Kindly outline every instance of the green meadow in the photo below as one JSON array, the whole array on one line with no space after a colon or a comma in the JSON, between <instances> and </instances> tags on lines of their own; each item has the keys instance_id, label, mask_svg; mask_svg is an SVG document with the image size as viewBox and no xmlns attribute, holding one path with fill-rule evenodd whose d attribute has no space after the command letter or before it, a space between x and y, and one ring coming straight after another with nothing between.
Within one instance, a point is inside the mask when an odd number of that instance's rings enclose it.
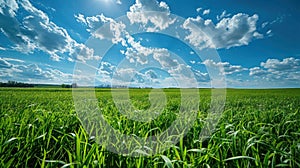
<instances>
[{"instance_id":1,"label":"green meadow","mask_svg":"<svg viewBox=\"0 0 300 168\"><path fill-rule=\"evenodd\" d=\"M109 151L103 145L96 143L95 137L89 136L83 127L76 113L72 95L72 89L52 88L0 88L0 167L138 167L147 167L152 168L159 167L238 167L242 168L249 167L300 167L300 89L227 89L225 108L216 127L208 138L202 141L198 138L210 108L211 94L211 89L199 89L199 109L196 120L188 133L169 149L159 154L140 157L129 157L116 154ZM180 107L180 89L164 89L167 98L167 102L160 116L154 120L144 123L130 120L120 114L113 101L110 89L96 89L96 94L102 113L110 125L124 134L136 135L142 137L148 136L150 130L155 130L150 133L154 135L166 130L176 118ZM139 109L148 109L150 104L148 95L151 89L130 89L129 92L132 104Z\"/></svg>"}]
</instances>

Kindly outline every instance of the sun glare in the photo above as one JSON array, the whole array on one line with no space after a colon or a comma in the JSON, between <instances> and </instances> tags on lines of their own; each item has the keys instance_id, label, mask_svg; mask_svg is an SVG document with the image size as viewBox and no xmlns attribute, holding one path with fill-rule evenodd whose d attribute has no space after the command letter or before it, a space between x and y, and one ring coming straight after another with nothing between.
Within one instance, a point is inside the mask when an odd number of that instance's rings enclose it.
<instances>
[{"instance_id":1,"label":"sun glare","mask_svg":"<svg viewBox=\"0 0 300 168\"><path fill-rule=\"evenodd\" d=\"M108 4L112 2L112 0L96 0L104 4Z\"/></svg>"}]
</instances>

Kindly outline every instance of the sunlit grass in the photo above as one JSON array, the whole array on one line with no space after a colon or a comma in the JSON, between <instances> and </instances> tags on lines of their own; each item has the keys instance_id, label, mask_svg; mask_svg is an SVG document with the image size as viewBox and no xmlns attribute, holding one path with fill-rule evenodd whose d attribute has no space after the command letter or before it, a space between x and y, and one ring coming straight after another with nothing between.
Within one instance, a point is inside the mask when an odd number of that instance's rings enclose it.
<instances>
[{"instance_id":1,"label":"sunlit grass","mask_svg":"<svg viewBox=\"0 0 300 168\"><path fill-rule=\"evenodd\" d=\"M210 89L200 89L199 110L197 119L190 131L175 145L164 153L146 157L128 157L115 154L106 150L105 146L96 143L95 137L89 136L82 126L76 114L70 89L34 89L17 89L1 88L0 95L0 167L125 167L242 167L300 167L300 89L252 90L239 90L231 89L227 90L226 106L218 125L211 136L202 142L198 138L204 123L205 115L210 109ZM129 120L118 112L111 97L110 89L97 89L96 92L100 107L110 125L124 134L134 134L141 137L155 135L168 128L175 119L180 106L180 92L176 89L164 89L167 96L167 104L160 116L154 120L146 123ZM133 105L139 109L145 109L149 108L148 90L131 89L130 94Z\"/></svg>"}]
</instances>

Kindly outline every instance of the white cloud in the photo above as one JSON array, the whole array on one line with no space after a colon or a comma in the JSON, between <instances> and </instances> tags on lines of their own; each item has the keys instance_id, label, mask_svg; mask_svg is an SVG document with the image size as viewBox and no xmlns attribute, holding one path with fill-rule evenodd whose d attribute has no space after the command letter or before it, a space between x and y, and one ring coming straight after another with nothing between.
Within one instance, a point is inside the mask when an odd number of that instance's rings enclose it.
<instances>
[{"instance_id":1,"label":"white cloud","mask_svg":"<svg viewBox=\"0 0 300 168\"><path fill-rule=\"evenodd\" d=\"M132 24L137 23L141 24L145 27L147 25L152 25L152 27L148 26L147 27L147 31L154 32L154 31L163 30L165 29L175 22L175 20L170 19L170 10L168 5L164 2L163 1L159 2L155 0L136 0L135 4L130 7L130 11L128 13L127 11L127 16L131 23Z\"/></svg>"},{"instance_id":2,"label":"white cloud","mask_svg":"<svg viewBox=\"0 0 300 168\"><path fill-rule=\"evenodd\" d=\"M198 70L193 70L195 76L197 81L200 82L209 82L210 80L209 74L208 73L204 73Z\"/></svg>"},{"instance_id":3,"label":"white cloud","mask_svg":"<svg viewBox=\"0 0 300 168\"><path fill-rule=\"evenodd\" d=\"M144 86L161 87L165 87L168 85L163 85L168 77L160 77L154 70L149 70L143 73L135 71L134 67L136 66L128 67L118 68L110 63L106 62L101 63L99 70L97 80L103 83L109 84L113 81L113 85L120 85L124 86L126 85L137 86L146 87ZM159 63L161 67L160 71L164 71L165 73L169 74L171 78L179 84L180 83L182 87L187 87L196 85L196 82L209 82L209 77L207 73L203 73L199 71L192 69L191 67L184 64L173 58L167 50L163 49L152 49L151 51L154 59Z\"/></svg>"},{"instance_id":4,"label":"white cloud","mask_svg":"<svg viewBox=\"0 0 300 168\"><path fill-rule=\"evenodd\" d=\"M208 15L210 13L210 9L207 9L203 11L203 15Z\"/></svg>"},{"instance_id":5,"label":"white cloud","mask_svg":"<svg viewBox=\"0 0 300 168\"><path fill-rule=\"evenodd\" d=\"M87 60L100 60L101 58L100 56L94 55L94 50L90 48L89 48L83 44L75 43L73 48L70 51L70 55L77 60L81 60L79 61L85 62Z\"/></svg>"},{"instance_id":6,"label":"white cloud","mask_svg":"<svg viewBox=\"0 0 300 168\"><path fill-rule=\"evenodd\" d=\"M255 68L250 68L249 71L250 71L249 74L251 76L264 76L268 74L268 72L267 71L262 69L259 67L253 67Z\"/></svg>"},{"instance_id":7,"label":"white cloud","mask_svg":"<svg viewBox=\"0 0 300 168\"><path fill-rule=\"evenodd\" d=\"M12 68L12 64L11 64L4 59L0 57L0 69Z\"/></svg>"},{"instance_id":8,"label":"white cloud","mask_svg":"<svg viewBox=\"0 0 300 168\"><path fill-rule=\"evenodd\" d=\"M276 81L295 82L299 84L300 84L300 59L294 58L295 57L291 57L287 58L282 59L284 60L273 59L269 59L265 62L261 62L260 67L255 67L250 69L250 71L249 75L257 78L261 78L266 80L269 81Z\"/></svg>"},{"instance_id":9,"label":"white cloud","mask_svg":"<svg viewBox=\"0 0 300 168\"><path fill-rule=\"evenodd\" d=\"M79 16L78 14L77 18L82 18L76 20L79 22L86 23L87 29L93 36L102 39L106 39L111 40L112 43L121 43L126 49L119 52L124 55L130 64L132 68L125 67L116 69L114 66L109 63L106 63L100 67L98 76L97 80L107 84L111 82L113 73L115 78L113 81L115 85L123 85L136 84L155 83L155 85L166 81L166 78L158 79L154 73L149 71L146 73L135 72L134 67L138 64L136 63L143 65L148 64L150 59L154 59L158 64L161 68L180 83L192 84L194 79L193 75L193 71L196 79L196 80L205 81L207 82L208 78L208 74L194 71L188 66L180 62L172 56L168 50L164 48L154 48L142 46L140 42L133 38L126 29L126 25L122 26L122 23L118 22L111 18L106 17L103 15L99 15L87 17ZM132 81L128 81L130 77L134 77ZM118 33L111 33L116 31L114 30L118 30ZM112 42L114 38L119 40ZM136 5L141 5L139 1ZM113 30L112 27L116 27ZM101 34L105 34L105 36Z\"/></svg>"},{"instance_id":10,"label":"white cloud","mask_svg":"<svg viewBox=\"0 0 300 168\"><path fill-rule=\"evenodd\" d=\"M206 65L204 66L212 67L216 67L220 69L220 70L224 69L224 72L222 72L226 75L229 75L235 73L237 73L247 70L247 68L244 68L240 65L232 65L228 62L215 62L212 60L204 60L202 64Z\"/></svg>"},{"instance_id":11,"label":"white cloud","mask_svg":"<svg viewBox=\"0 0 300 168\"><path fill-rule=\"evenodd\" d=\"M153 48L144 46L127 32L126 27L122 22L118 22L111 18L106 17L102 14L88 17L79 14L74 16L77 21L82 23L87 26L87 30L95 37L102 39L107 39L116 44L120 44L127 49L120 51L134 67L138 63L143 65L149 63L149 59L153 59L157 61L163 70L172 75L176 76L179 81L191 81L193 75L196 77L197 81L209 82L209 74L197 71L173 58L168 50L164 48ZM199 16L196 18L187 18L182 27L190 32L186 37L189 42L195 46L201 48L210 48L214 47L221 48L228 48L236 46L246 45L254 39L263 38L263 35L256 31L256 23L258 19L257 15L250 16L246 14L239 13L231 17L224 11L219 17L219 21L216 25L209 19L205 20ZM173 22L166 13L170 13L168 5L163 2L159 3L153 0L149 1L142 0L142 1L137 0L135 4L131 6L130 11L126 14L132 24L142 24L147 31L158 30L162 30L167 28L170 24L163 25L160 21L166 23L165 20ZM241 72L247 70L247 69L239 65L232 65L227 62L220 62L216 63L211 60L208 60L202 64L217 67L224 67L224 74L228 75ZM123 68L117 71L115 75L128 77L135 73L137 74L138 78L145 78L145 76L156 76L149 72L144 74L134 71L134 69ZM109 82L111 79L112 71L106 68L99 71L103 74L100 80ZM147 11L156 11L167 12L163 15L148 15ZM198 30L199 26L203 32ZM160 80L156 82L161 82L164 80ZM101 31L97 30L101 27ZM136 79L138 82L140 79ZM195 63L195 61L190 63Z\"/></svg>"},{"instance_id":12,"label":"white cloud","mask_svg":"<svg viewBox=\"0 0 300 168\"><path fill-rule=\"evenodd\" d=\"M229 48L237 46L248 45L253 39L262 37L262 35L255 30L257 30L256 25L258 19L258 15L249 16L248 14L239 13L229 18L223 18L215 26L211 20L205 20L199 16L196 18L187 18L183 25L183 28L189 30L190 34L186 36L186 40L187 40L193 45L201 49L206 48L212 48L216 47L217 49L224 48Z\"/></svg>"},{"instance_id":13,"label":"white cloud","mask_svg":"<svg viewBox=\"0 0 300 168\"><path fill-rule=\"evenodd\" d=\"M119 69L116 69L116 71L114 71L114 77L113 79L117 81L130 82L130 81L134 76L137 72L134 68L123 68Z\"/></svg>"},{"instance_id":14,"label":"white cloud","mask_svg":"<svg viewBox=\"0 0 300 168\"><path fill-rule=\"evenodd\" d=\"M6 12L12 17L15 17L16 16L16 12L19 8L19 7L18 3L14 0L4 0L0 1L0 12L2 15L6 15ZM6 8L6 11L5 10Z\"/></svg>"},{"instance_id":15,"label":"white cloud","mask_svg":"<svg viewBox=\"0 0 300 168\"><path fill-rule=\"evenodd\" d=\"M158 49L153 53L153 57L156 61L160 62L159 63L162 67L162 68L166 69L170 69L170 68L179 66L179 65L178 61L173 58L172 57L168 51L167 49Z\"/></svg>"},{"instance_id":16,"label":"white cloud","mask_svg":"<svg viewBox=\"0 0 300 168\"><path fill-rule=\"evenodd\" d=\"M75 17L77 22L85 24L87 24L86 20L85 19L83 14L77 14L79 15L74 15L74 17Z\"/></svg>"},{"instance_id":17,"label":"white cloud","mask_svg":"<svg viewBox=\"0 0 300 168\"><path fill-rule=\"evenodd\" d=\"M253 37L257 39L261 39L264 38L264 35L261 34L257 32L254 32L253 35Z\"/></svg>"},{"instance_id":18,"label":"white cloud","mask_svg":"<svg viewBox=\"0 0 300 168\"><path fill-rule=\"evenodd\" d=\"M15 62L23 63L26 61L23 60L11 58L1 58L0 56L0 59L6 60L4 61Z\"/></svg>"},{"instance_id":19,"label":"white cloud","mask_svg":"<svg viewBox=\"0 0 300 168\"><path fill-rule=\"evenodd\" d=\"M196 18L189 18L184 22L183 27L185 29L189 30L190 34L185 37L185 39L189 41L192 45L201 49L206 48L212 48L213 46L213 44L211 40L204 32L204 28L206 27L204 23L204 20L199 16ZM199 27L199 24L201 24L202 26L203 27ZM199 23L198 24L194 24L197 23Z\"/></svg>"},{"instance_id":20,"label":"white cloud","mask_svg":"<svg viewBox=\"0 0 300 168\"><path fill-rule=\"evenodd\" d=\"M180 78L187 79L193 78L193 73L192 75L191 67L184 64L180 63L176 60L173 60L174 63L178 65L171 67L167 67L168 70L167 71L171 76L180 77L178 78L182 79Z\"/></svg>"},{"instance_id":21,"label":"white cloud","mask_svg":"<svg viewBox=\"0 0 300 168\"><path fill-rule=\"evenodd\" d=\"M147 64L148 62L148 57L151 56L158 61L160 61L160 56L162 55L166 55L166 56L170 55L168 50L164 48L157 48L145 47L140 44L140 42L136 42L132 36L128 35L127 36L127 43L132 47L127 47L125 54L126 58L132 63L137 63L135 62L142 64ZM163 66L162 63L161 65Z\"/></svg>"},{"instance_id":22,"label":"white cloud","mask_svg":"<svg viewBox=\"0 0 300 168\"><path fill-rule=\"evenodd\" d=\"M267 36L269 37L273 36L272 30L268 30L266 33Z\"/></svg>"},{"instance_id":23,"label":"white cloud","mask_svg":"<svg viewBox=\"0 0 300 168\"><path fill-rule=\"evenodd\" d=\"M281 61L277 59L269 59L265 62L262 62L261 65L262 67L270 70L271 71L289 71L300 70L300 59L295 59L297 58L289 57L291 58L286 58Z\"/></svg>"},{"instance_id":24,"label":"white cloud","mask_svg":"<svg viewBox=\"0 0 300 168\"><path fill-rule=\"evenodd\" d=\"M15 73L14 77L19 78L22 76L23 79L27 79L31 81L32 80L46 80L51 79L53 78L52 74L48 71L44 71L36 64L29 64L27 65L17 65L16 68L18 70L20 70L16 73Z\"/></svg>"},{"instance_id":25,"label":"white cloud","mask_svg":"<svg viewBox=\"0 0 300 168\"><path fill-rule=\"evenodd\" d=\"M3 21L0 23L1 31L10 41L14 43L13 49L25 53L32 53L37 50L39 50L49 54L53 60L60 61L58 60L64 59L64 54L72 53L72 57L76 58L73 52L74 50L78 50L77 46L82 46L74 40L73 40L65 29L56 25L55 23L50 20L47 14L40 10L36 8L27 0L19 1L12 0L7 4L14 4L8 6L1 3L0 7L2 12L1 11L0 17ZM19 8L22 8L22 15L20 12Z\"/></svg>"},{"instance_id":26,"label":"white cloud","mask_svg":"<svg viewBox=\"0 0 300 168\"><path fill-rule=\"evenodd\" d=\"M82 22L86 22L87 24L88 29L87 29L92 35L93 36L100 39L105 39L109 40L114 44L122 43L121 44L127 49L120 51L122 55L123 53L129 61L131 63L147 64L148 62L148 58L149 56L153 56L156 54L160 54L162 51L164 54L168 54L168 50L163 48L162 49L146 47L142 46L139 41L137 41L127 32L125 24L118 22L111 18L106 17L102 14L98 15L84 18L84 21L79 21Z\"/></svg>"},{"instance_id":27,"label":"white cloud","mask_svg":"<svg viewBox=\"0 0 300 168\"><path fill-rule=\"evenodd\" d=\"M122 1L120 0L116 0L116 3L120 5L122 4Z\"/></svg>"},{"instance_id":28,"label":"white cloud","mask_svg":"<svg viewBox=\"0 0 300 168\"><path fill-rule=\"evenodd\" d=\"M40 66L36 64L27 64L22 60L6 58L0 58L0 76L2 81L6 81L11 80L23 82L38 83L53 83L57 84L62 83L71 83L72 81L72 74L62 72L60 70L48 67L46 65Z\"/></svg>"},{"instance_id":29,"label":"white cloud","mask_svg":"<svg viewBox=\"0 0 300 168\"><path fill-rule=\"evenodd\" d=\"M80 15L79 13L77 17L79 17L82 19L77 21L85 23L87 23L88 29L86 29L90 32L93 32L99 28L104 24L106 23L115 22L114 19L110 18L107 17L102 14L89 17L86 17L84 21L83 18L84 20L84 16L80 16Z\"/></svg>"},{"instance_id":30,"label":"white cloud","mask_svg":"<svg viewBox=\"0 0 300 168\"><path fill-rule=\"evenodd\" d=\"M230 17L231 15L230 13L229 15L225 9L220 16L218 14L217 16L217 20L220 20L226 17Z\"/></svg>"},{"instance_id":31,"label":"white cloud","mask_svg":"<svg viewBox=\"0 0 300 168\"><path fill-rule=\"evenodd\" d=\"M139 51L144 50L148 50L148 48L142 47L143 48L138 48L138 50L135 49L131 47L130 47L128 48L127 48L125 53L126 57L130 62L130 63L134 63L137 62L143 65L143 64L147 64L148 63L148 59L147 57L149 54L147 52L145 53ZM151 51L152 53L152 50Z\"/></svg>"},{"instance_id":32,"label":"white cloud","mask_svg":"<svg viewBox=\"0 0 300 168\"><path fill-rule=\"evenodd\" d=\"M153 88L162 87L167 87L171 84L165 81L170 81L170 78L172 78L174 83L174 78L170 77L163 77L159 75L158 74L155 70L151 69L147 70L148 71L139 72L132 68L121 68L116 70L114 73L113 80L112 79L108 79L106 83L111 84L115 86L125 86L144 87L155 87ZM102 79L101 82L103 81Z\"/></svg>"},{"instance_id":33,"label":"white cloud","mask_svg":"<svg viewBox=\"0 0 300 168\"><path fill-rule=\"evenodd\" d=\"M126 25L121 22L118 22L111 18L106 17L102 14L88 17L84 17L84 15L80 14L76 15L75 16L75 17L78 22L83 23L87 26L87 31L91 33L91 35L97 38L102 39L106 39L112 41L112 43L116 44L120 42L125 46L125 37L128 33L125 31Z\"/></svg>"},{"instance_id":34,"label":"white cloud","mask_svg":"<svg viewBox=\"0 0 300 168\"><path fill-rule=\"evenodd\" d=\"M262 23L262 28L265 28L269 23L270 22L266 22Z\"/></svg>"},{"instance_id":35,"label":"white cloud","mask_svg":"<svg viewBox=\"0 0 300 168\"><path fill-rule=\"evenodd\" d=\"M153 79L157 79L159 77L157 73L156 72L152 70L149 70L145 72L145 74L148 78Z\"/></svg>"},{"instance_id":36,"label":"white cloud","mask_svg":"<svg viewBox=\"0 0 300 168\"><path fill-rule=\"evenodd\" d=\"M101 62L100 67L96 76L96 80L102 84L106 85L123 86L147 87L164 87L168 86L163 82L167 79L164 77L160 76L158 72L155 71L157 70L151 69L141 72L137 71L134 67L120 67L118 68L114 65L108 62Z\"/></svg>"},{"instance_id":37,"label":"white cloud","mask_svg":"<svg viewBox=\"0 0 300 168\"><path fill-rule=\"evenodd\" d=\"M201 7L200 7L195 10L199 13L202 9Z\"/></svg>"}]
</instances>

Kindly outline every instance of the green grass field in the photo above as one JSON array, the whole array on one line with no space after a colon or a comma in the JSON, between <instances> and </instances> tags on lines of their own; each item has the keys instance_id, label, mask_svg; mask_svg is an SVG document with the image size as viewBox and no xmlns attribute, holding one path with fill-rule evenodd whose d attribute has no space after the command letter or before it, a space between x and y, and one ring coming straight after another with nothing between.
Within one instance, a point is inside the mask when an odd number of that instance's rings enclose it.
<instances>
[{"instance_id":1,"label":"green grass field","mask_svg":"<svg viewBox=\"0 0 300 168\"><path fill-rule=\"evenodd\" d=\"M280 89L258 90L228 89L225 109L219 123L210 137L202 142L199 138L205 115L210 107L210 89L199 89L200 99L198 117L192 128L185 137L180 139L179 143L162 153L146 157L128 157L115 154L106 150L104 146L95 142L95 138L89 137L81 125L76 113L72 97L72 89L46 88L32 88L28 89L22 88L0 88L0 167L150 167L242 167L300 167L300 89ZM164 89L167 96L167 104L159 117L151 122L145 123L128 120L119 113L113 102L110 89L97 89L96 93L102 112L112 127L125 134L134 134L142 137L148 135L150 130L154 130L151 134L158 133L168 128L175 119L180 107L180 92L176 89ZM134 106L140 109L147 109L150 105L147 96L150 89L130 89L130 95Z\"/></svg>"}]
</instances>

